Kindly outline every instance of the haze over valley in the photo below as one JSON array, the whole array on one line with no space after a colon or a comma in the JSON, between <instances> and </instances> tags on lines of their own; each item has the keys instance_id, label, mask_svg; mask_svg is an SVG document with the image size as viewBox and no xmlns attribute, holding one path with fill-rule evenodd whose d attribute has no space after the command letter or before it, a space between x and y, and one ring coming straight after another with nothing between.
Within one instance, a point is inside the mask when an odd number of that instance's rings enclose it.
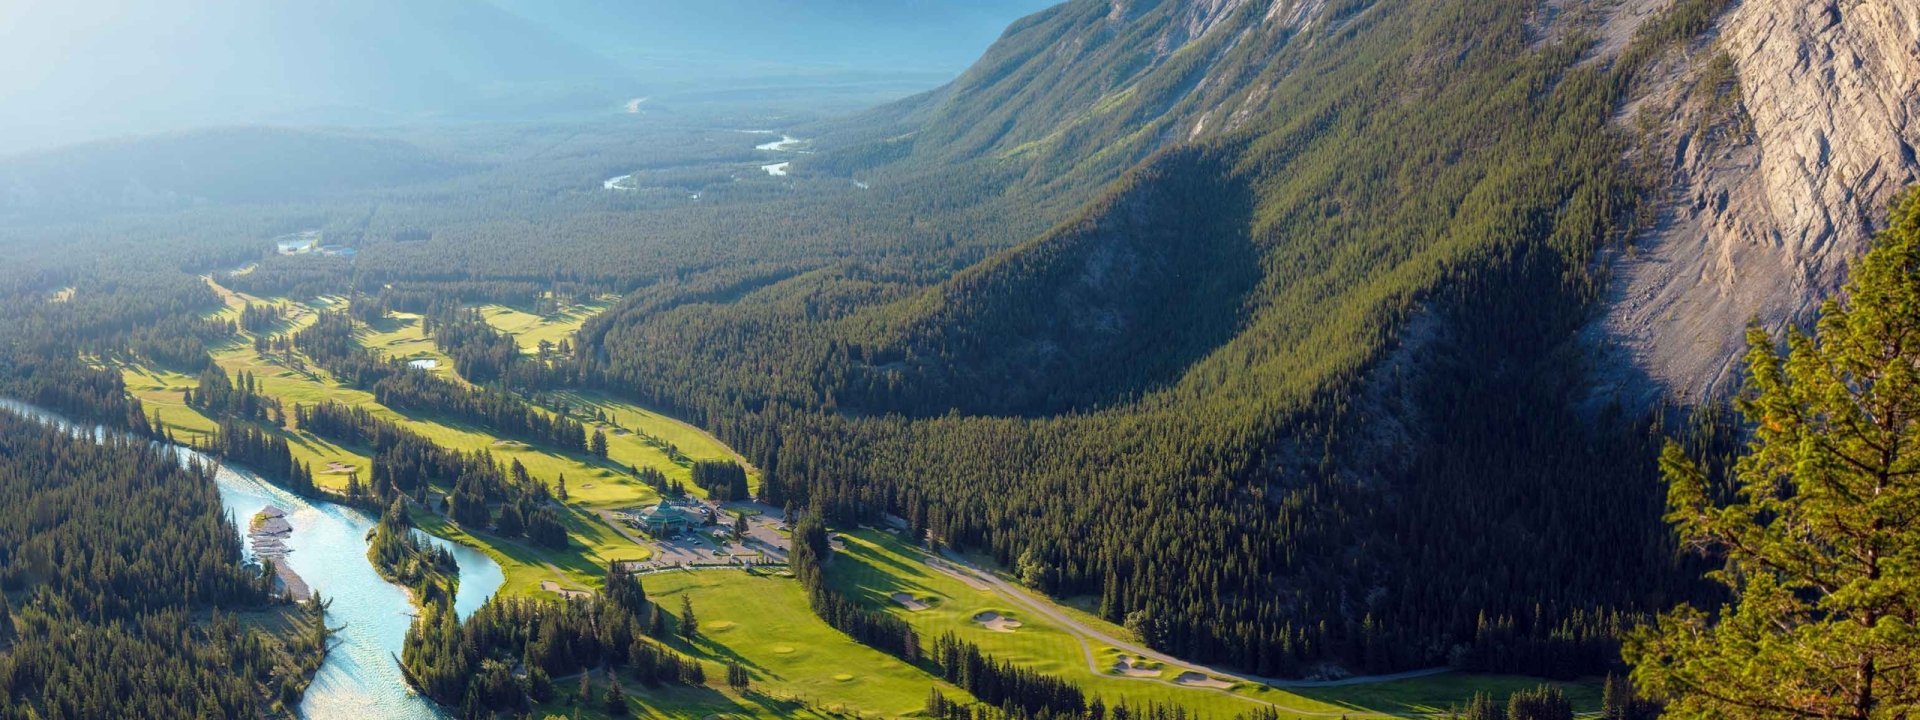
<instances>
[{"instance_id":1,"label":"haze over valley","mask_svg":"<svg viewBox=\"0 0 1920 720\"><path fill-rule=\"evenodd\" d=\"M0 718L922 718L946 720L1904 718L1918 710L1920 353L1920 5L1914 0L873 0L79 1L0 4L0 321Z\"/></svg>"}]
</instances>

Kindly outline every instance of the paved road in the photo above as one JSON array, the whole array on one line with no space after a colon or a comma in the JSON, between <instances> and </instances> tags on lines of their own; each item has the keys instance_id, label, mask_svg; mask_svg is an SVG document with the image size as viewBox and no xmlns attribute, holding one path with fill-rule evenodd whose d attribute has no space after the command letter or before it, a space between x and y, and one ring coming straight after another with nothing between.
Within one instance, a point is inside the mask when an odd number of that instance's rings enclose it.
<instances>
[{"instance_id":1,"label":"paved road","mask_svg":"<svg viewBox=\"0 0 1920 720\"><path fill-rule=\"evenodd\" d=\"M1307 680L1272 678L1247 674L1225 669L1195 664L1113 636L1077 620L1054 607L1051 603L1034 597L1023 588L1016 586L948 551L942 551L944 559L958 570L972 576L978 583L985 584L993 591L1031 609L1068 628L1071 632L1101 643L1166 665L1189 669L1211 675L1277 688L1324 688L1405 680L1442 674L1451 671L1446 667L1429 668L1382 675L1356 676L1333 680Z\"/></svg>"},{"instance_id":2,"label":"paved road","mask_svg":"<svg viewBox=\"0 0 1920 720\"><path fill-rule=\"evenodd\" d=\"M1079 621L1043 600L954 554L943 550L940 556L928 557L930 566L973 587L994 593L1055 622L1079 640L1090 671L1100 675L1121 678L1126 676L1110 675L1097 662L1090 640L1161 663L1173 674L1189 671L1280 689L1323 688L1387 682L1439 675L1451 671L1447 667L1430 668L1383 675L1357 676L1333 680L1305 680L1270 678L1187 662L1122 639ZM1388 717L1427 718L1444 716L1448 713L1399 714L1352 709L1328 711L1292 707L1220 689L1213 689L1250 702L1266 705L1280 711L1303 717ZM1134 678L1194 690L1206 690L1210 688L1181 684L1167 679L1163 676ZM1581 713L1582 718L1596 713Z\"/></svg>"}]
</instances>

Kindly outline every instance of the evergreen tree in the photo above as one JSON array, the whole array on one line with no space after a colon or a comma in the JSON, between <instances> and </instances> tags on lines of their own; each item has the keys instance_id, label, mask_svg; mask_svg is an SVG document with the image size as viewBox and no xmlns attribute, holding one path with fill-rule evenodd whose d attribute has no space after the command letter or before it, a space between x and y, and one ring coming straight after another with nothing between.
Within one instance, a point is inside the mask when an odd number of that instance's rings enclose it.
<instances>
[{"instance_id":1,"label":"evergreen tree","mask_svg":"<svg viewBox=\"0 0 1920 720\"><path fill-rule=\"evenodd\" d=\"M1505 708L1495 702L1492 696L1485 692L1476 692L1470 700L1465 712L1457 715L1464 720L1505 720L1506 716Z\"/></svg>"},{"instance_id":2,"label":"evergreen tree","mask_svg":"<svg viewBox=\"0 0 1920 720\"><path fill-rule=\"evenodd\" d=\"M665 639L668 631L664 614L657 604L649 604L646 634L656 639Z\"/></svg>"},{"instance_id":3,"label":"evergreen tree","mask_svg":"<svg viewBox=\"0 0 1920 720\"><path fill-rule=\"evenodd\" d=\"M1601 720L1653 720L1658 717L1660 708L1654 703L1638 697L1631 683L1624 677L1609 673L1603 686Z\"/></svg>"},{"instance_id":4,"label":"evergreen tree","mask_svg":"<svg viewBox=\"0 0 1920 720\"><path fill-rule=\"evenodd\" d=\"M608 687L604 702L604 707L608 715L615 718L623 718L628 716L629 708L624 692L617 680L609 669Z\"/></svg>"},{"instance_id":5,"label":"evergreen tree","mask_svg":"<svg viewBox=\"0 0 1920 720\"><path fill-rule=\"evenodd\" d=\"M10 609L4 593L0 593L0 647L9 644L14 634L13 623Z\"/></svg>"},{"instance_id":6,"label":"evergreen tree","mask_svg":"<svg viewBox=\"0 0 1920 720\"><path fill-rule=\"evenodd\" d=\"M681 606L679 632L685 638L690 640L698 636L698 621L688 596L683 594L681 598Z\"/></svg>"},{"instance_id":7,"label":"evergreen tree","mask_svg":"<svg viewBox=\"0 0 1920 720\"><path fill-rule=\"evenodd\" d=\"M1571 704L1558 688L1543 685L1532 690L1519 690L1510 695L1506 715L1506 720L1573 720L1574 714Z\"/></svg>"},{"instance_id":8,"label":"evergreen tree","mask_svg":"<svg viewBox=\"0 0 1920 720\"><path fill-rule=\"evenodd\" d=\"M568 501L569 497L566 480L564 473L560 473L558 479L555 497L563 503Z\"/></svg>"},{"instance_id":9,"label":"evergreen tree","mask_svg":"<svg viewBox=\"0 0 1920 720\"><path fill-rule=\"evenodd\" d=\"M592 434L589 446L589 450L594 456L605 459L608 453L607 441L607 437L604 431L596 428Z\"/></svg>"},{"instance_id":10,"label":"evergreen tree","mask_svg":"<svg viewBox=\"0 0 1920 720\"><path fill-rule=\"evenodd\" d=\"M1822 305L1816 337L1790 330L1784 358L1761 329L1749 330L1748 381L1736 407L1754 427L1752 440L1725 480L1670 443L1660 461L1669 484L1669 519L1691 545L1724 555L1725 567L1710 576L1730 588L1732 600L1716 614L1682 605L1631 637L1626 650L1636 686L1669 702L1668 715L1679 718L1752 717L1901 718L1920 713L1920 597L1920 452L1912 451L1920 431L1920 203L1911 192L1895 205L1892 221L1857 267L1842 296Z\"/></svg>"}]
</instances>

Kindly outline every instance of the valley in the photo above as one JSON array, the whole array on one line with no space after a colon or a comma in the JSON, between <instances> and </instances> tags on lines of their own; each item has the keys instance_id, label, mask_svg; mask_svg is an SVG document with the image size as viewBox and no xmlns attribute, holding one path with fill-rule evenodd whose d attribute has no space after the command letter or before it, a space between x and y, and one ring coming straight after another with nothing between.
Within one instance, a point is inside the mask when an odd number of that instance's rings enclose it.
<instances>
[{"instance_id":1,"label":"valley","mask_svg":"<svg viewBox=\"0 0 1920 720\"><path fill-rule=\"evenodd\" d=\"M704 431L637 405L585 390L557 392L548 397L594 429L607 429L607 457L599 458L500 436L483 425L388 407L314 364L254 350L253 336L243 332L210 352L216 368L254 377L258 393L287 407L330 400L366 409L453 450L489 452L499 462L519 462L536 479L556 489L565 475L568 548L559 551L465 527L435 513L414 512L413 522L423 531L460 548L462 616L491 594L547 599L600 592L605 568L614 562L634 566L651 599L670 605L686 595L701 613L702 636L668 646L717 669L730 659L745 664L754 680L752 693L676 691L634 698L645 712L673 717L702 717L712 713L889 717L913 713L937 679L924 668L864 647L812 618L803 592L778 562L743 570L722 556L722 567L679 568L689 557L662 560L654 535L616 519L660 501L663 493L635 477L633 468L655 469L699 498L705 491L690 484L693 461L740 461L738 454ZM885 524L840 530L831 580L840 592L903 618L924 639L952 632L1002 659L1070 679L1110 704L1178 706L1223 717L1269 707L1288 717L1394 717L1426 713L1460 704L1472 691L1530 687L1528 678L1417 673L1347 681L1297 682L1245 678L1230 671L1204 670L1136 645L1131 632L1086 613L1035 596L976 564L991 559L942 557L903 539L904 527ZM360 564L354 543L313 524L310 513L364 518L364 513L301 499L250 475L221 476L229 506L292 505L305 535L295 534L295 569L314 576L317 589L363 608L394 604L361 597L340 575L315 571L318 562ZM101 359L119 369L128 390L155 418L155 430L188 445L203 442L220 422L182 401L182 392L197 387L193 376L144 364ZM511 335L523 353L538 354L541 341L557 345L609 302L598 300L544 316L497 304L475 307L488 324ZM453 361L419 333L422 316L392 312L355 332L361 347L398 359L438 361L427 371L463 384ZM278 428L298 461L315 467L315 484L329 492L345 492L350 478L364 478L371 460L365 448L341 445L296 426ZM223 304L205 319L236 319L248 305L282 307L285 318L260 334L294 334L348 301L334 295L304 302L235 292L205 277ZM360 659L327 666L321 674L348 673L355 687L375 688L396 678L363 670L370 660L349 636L336 651ZM1157 671L1117 670L1117 658L1144 653L1156 659ZM1591 681L1565 686L1583 707L1598 702ZM737 510L778 516L778 508L723 503L722 518ZM394 629L381 623L379 652L399 652ZM350 697L312 694L313 713ZM567 714L577 709L562 691L547 709ZM496 567L500 577L491 583L468 575ZM749 468L750 487L758 487L760 470ZM981 622L988 613L1018 622Z\"/></svg>"},{"instance_id":2,"label":"valley","mask_svg":"<svg viewBox=\"0 0 1920 720\"><path fill-rule=\"evenodd\" d=\"M270 6L244 17L181 11L197 39L269 24L314 51L283 68L355 107L250 125L276 97L209 99L202 80L154 83L225 124L168 113L124 137L49 110L79 140L0 156L0 581L0 720L235 717L918 718L949 720L1903 718L1920 708L1913 583L1920 354L1920 58L1906 43L1920 17L1909 1L1840 0L1810 9L1782 0L1084 0L969 3L821 0L846 12L768 12L765 0L703 5L427 1L392 15L351 58L338 52L346 9ZM97 23L58 26L103 44L149 45L137 9L92 8ZM159 76L223 55L215 42L153 57ZM920 65L969 41L970 66ZM92 77L63 58L48 77Z\"/></svg>"}]
</instances>

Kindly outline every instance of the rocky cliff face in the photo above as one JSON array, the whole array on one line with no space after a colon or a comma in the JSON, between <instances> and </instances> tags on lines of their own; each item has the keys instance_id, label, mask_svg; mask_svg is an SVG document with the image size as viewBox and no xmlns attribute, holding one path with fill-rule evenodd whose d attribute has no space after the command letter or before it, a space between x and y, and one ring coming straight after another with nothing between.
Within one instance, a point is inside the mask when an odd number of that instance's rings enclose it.
<instances>
[{"instance_id":1,"label":"rocky cliff face","mask_svg":"<svg viewBox=\"0 0 1920 720\"><path fill-rule=\"evenodd\" d=\"M1619 375L1608 391L1648 400L1664 391L1689 401L1729 387L1736 377L1744 327L1752 318L1771 328L1802 320L1843 281L1847 265L1867 244L1892 195L1920 178L1914 147L1920 140L1920 0L1743 0L1723 12L1708 38L1675 54L1619 118L1639 138L1635 161L1655 176L1669 179L1668 193L1616 260L1614 285L1607 312L1588 332L1591 340L1617 354ZM1643 2L1599 2L1590 22L1612 38L1649 14ZM1602 53L1620 43L1602 42Z\"/></svg>"}]
</instances>

